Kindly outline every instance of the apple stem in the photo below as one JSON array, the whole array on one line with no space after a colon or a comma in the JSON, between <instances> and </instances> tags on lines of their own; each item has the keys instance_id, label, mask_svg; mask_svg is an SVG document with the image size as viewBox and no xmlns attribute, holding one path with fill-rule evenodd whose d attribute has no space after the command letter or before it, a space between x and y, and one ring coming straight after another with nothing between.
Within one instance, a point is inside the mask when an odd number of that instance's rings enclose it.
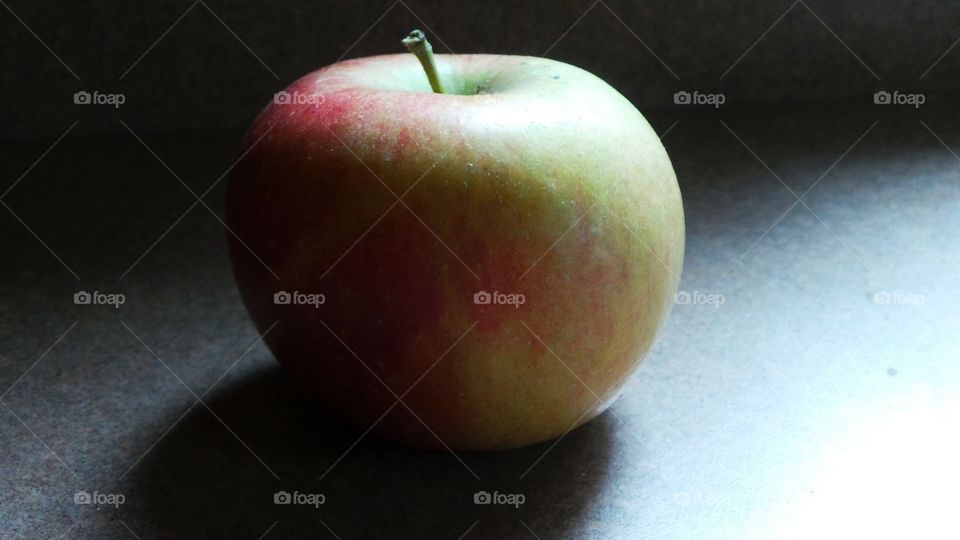
<instances>
[{"instance_id":1,"label":"apple stem","mask_svg":"<svg viewBox=\"0 0 960 540\"><path fill-rule=\"evenodd\" d=\"M403 45L418 58L425 72L433 92L441 94L445 93L439 78L431 45L427 40L424 33L421 30L417 29L409 33L407 37L402 40Z\"/></svg>"}]
</instances>

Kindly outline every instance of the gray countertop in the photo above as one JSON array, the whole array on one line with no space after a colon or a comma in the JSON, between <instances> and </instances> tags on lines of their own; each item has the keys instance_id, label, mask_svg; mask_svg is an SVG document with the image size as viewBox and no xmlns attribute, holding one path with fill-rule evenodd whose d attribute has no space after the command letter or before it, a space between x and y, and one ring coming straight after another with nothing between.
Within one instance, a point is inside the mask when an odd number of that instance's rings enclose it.
<instances>
[{"instance_id":1,"label":"gray countertop","mask_svg":"<svg viewBox=\"0 0 960 540\"><path fill-rule=\"evenodd\" d=\"M137 538L589 538L956 537L960 442L960 176L960 110L954 106L914 109L840 104L789 108L708 110L652 115L678 171L687 214L687 255L681 288L703 303L677 304L653 352L610 411L561 440L507 453L458 455L404 449L366 437L329 419L280 371L247 319L232 280L220 215L224 183L214 186L201 205L170 171L199 195L214 183L234 158L240 133L137 133L165 166L131 135L64 139L30 169L53 141L7 144L0 151L4 194L0 211L0 537ZM121 307L74 305L78 290L125 294ZM478 490L524 494L521 507L473 505ZM324 494L323 506L274 505L275 491ZM88 492L105 504L74 504L78 491Z\"/></svg>"}]
</instances>

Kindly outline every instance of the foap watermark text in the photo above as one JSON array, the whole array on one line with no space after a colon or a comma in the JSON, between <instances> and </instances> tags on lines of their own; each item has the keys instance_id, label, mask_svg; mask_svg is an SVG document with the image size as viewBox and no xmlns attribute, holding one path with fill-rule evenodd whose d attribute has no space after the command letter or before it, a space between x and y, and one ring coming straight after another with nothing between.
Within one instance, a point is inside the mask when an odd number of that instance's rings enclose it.
<instances>
[{"instance_id":1,"label":"foap watermark text","mask_svg":"<svg viewBox=\"0 0 960 540\"><path fill-rule=\"evenodd\" d=\"M310 305L317 308L326 302L326 298L324 294L320 293L304 293L297 291L290 292L284 291L279 291L275 293L273 298L274 304L281 305Z\"/></svg>"},{"instance_id":2,"label":"foap watermark text","mask_svg":"<svg viewBox=\"0 0 960 540\"><path fill-rule=\"evenodd\" d=\"M474 493L474 504L479 505L502 505L513 506L517 508L525 503L525 495L520 493L502 493L495 491L492 493L482 490Z\"/></svg>"},{"instance_id":3,"label":"foap watermark text","mask_svg":"<svg viewBox=\"0 0 960 540\"><path fill-rule=\"evenodd\" d=\"M117 309L125 303L125 295L121 293L106 293L98 291L89 292L81 290L73 294L73 303L79 305L110 305Z\"/></svg>"},{"instance_id":4,"label":"foap watermark text","mask_svg":"<svg viewBox=\"0 0 960 540\"><path fill-rule=\"evenodd\" d=\"M874 104L881 105L906 105L918 108L926 102L925 94L919 93L903 93L899 91L890 92L882 90L875 93L873 98Z\"/></svg>"},{"instance_id":5,"label":"foap watermark text","mask_svg":"<svg viewBox=\"0 0 960 540\"><path fill-rule=\"evenodd\" d=\"M324 103L325 97L321 94L317 94L294 92L281 91L274 94L273 103L280 105L311 105L318 106Z\"/></svg>"},{"instance_id":6,"label":"foap watermark text","mask_svg":"<svg viewBox=\"0 0 960 540\"><path fill-rule=\"evenodd\" d=\"M726 99L724 93L702 93L698 91L689 92L682 90L674 93L674 103L678 105L709 105L718 108L725 103Z\"/></svg>"},{"instance_id":7,"label":"foap watermark text","mask_svg":"<svg viewBox=\"0 0 960 540\"><path fill-rule=\"evenodd\" d=\"M326 502L326 498L324 494L320 493L302 493L298 491L290 492L282 491L274 492L274 504L281 505L300 505L311 506L318 508Z\"/></svg>"},{"instance_id":8,"label":"foap watermark text","mask_svg":"<svg viewBox=\"0 0 960 540\"><path fill-rule=\"evenodd\" d=\"M473 296L473 303L479 305L511 305L518 308L526 302L525 295L518 293L502 293L498 291L491 292L483 291L478 291Z\"/></svg>"},{"instance_id":9,"label":"foap watermark text","mask_svg":"<svg viewBox=\"0 0 960 540\"><path fill-rule=\"evenodd\" d=\"M79 105L106 105L118 108L126 102L126 98L125 94L119 93L104 93L97 91L90 92L82 90L74 93L73 98L74 104Z\"/></svg>"},{"instance_id":10,"label":"foap watermark text","mask_svg":"<svg viewBox=\"0 0 960 540\"><path fill-rule=\"evenodd\" d=\"M926 303L926 295L919 293L910 293L890 291L878 291L872 295L872 299L875 304L882 305L921 305Z\"/></svg>"},{"instance_id":11,"label":"foap watermark text","mask_svg":"<svg viewBox=\"0 0 960 540\"><path fill-rule=\"evenodd\" d=\"M126 499L125 495L118 493L102 493L95 491L92 493L84 491L77 491L74 495L74 504L80 505L113 506L117 508L125 503Z\"/></svg>"},{"instance_id":12,"label":"foap watermark text","mask_svg":"<svg viewBox=\"0 0 960 540\"><path fill-rule=\"evenodd\" d=\"M712 305L717 308L721 305L725 303L725 297L723 294L711 293L706 293L699 291L689 291L679 290L674 296L674 303L678 305Z\"/></svg>"}]
</instances>

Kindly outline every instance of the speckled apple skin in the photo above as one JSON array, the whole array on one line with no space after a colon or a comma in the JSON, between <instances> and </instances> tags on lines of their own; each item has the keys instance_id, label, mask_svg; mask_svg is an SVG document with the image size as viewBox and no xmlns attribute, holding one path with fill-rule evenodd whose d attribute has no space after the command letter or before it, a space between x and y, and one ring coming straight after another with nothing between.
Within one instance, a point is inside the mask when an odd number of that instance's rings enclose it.
<instances>
[{"instance_id":1,"label":"speckled apple skin","mask_svg":"<svg viewBox=\"0 0 960 540\"><path fill-rule=\"evenodd\" d=\"M684 217L676 176L661 142L640 113L607 83L576 67L542 58L482 55L437 56L440 76L450 94L433 94L416 59L410 55L385 55L342 62L307 75L285 89L296 103L271 103L251 125L229 183L226 211L231 257L242 298L258 328L276 359L329 409L348 422L392 440L419 447L477 450L516 448L560 436L603 412L647 354L671 307L683 263ZM273 303L277 290L325 295L322 306ZM476 304L477 291L524 295L523 305Z\"/></svg>"}]
</instances>

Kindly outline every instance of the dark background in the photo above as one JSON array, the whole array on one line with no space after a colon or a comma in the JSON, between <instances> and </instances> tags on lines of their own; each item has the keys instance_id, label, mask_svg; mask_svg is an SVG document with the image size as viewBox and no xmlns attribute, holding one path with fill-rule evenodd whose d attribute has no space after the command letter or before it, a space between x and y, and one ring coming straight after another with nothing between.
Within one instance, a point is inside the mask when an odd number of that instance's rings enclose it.
<instances>
[{"instance_id":1,"label":"dark background","mask_svg":"<svg viewBox=\"0 0 960 540\"><path fill-rule=\"evenodd\" d=\"M960 296L955 277L960 274L960 6L947 2L461 2L243 2L52 3L3 0L0 4L0 139L0 538L697 538L958 537L955 502L960 478ZM402 51L398 40L414 26L426 29L438 51L543 55L576 64L604 78L636 104L660 135L677 171L687 218L687 250L681 290L723 296L723 305L676 305L655 349L608 413L557 441L499 454L458 454L401 449L342 426L323 413L281 372L248 320L233 282L222 220L224 186L244 129L278 89L313 69L343 58ZM476 490L523 493L528 501L519 509L473 505ZM322 508L273 505L276 490L325 493ZM122 307L74 305L78 290L124 293ZM724 93L720 108L674 104L675 91ZM73 104L78 90L125 94L122 107ZM878 90L923 94L921 107L874 104ZM74 504L77 491L124 494L121 507Z\"/></svg>"},{"instance_id":2,"label":"dark background","mask_svg":"<svg viewBox=\"0 0 960 540\"><path fill-rule=\"evenodd\" d=\"M8 0L1 16L0 49L3 55L1 122L3 138L57 136L75 119L81 120L76 132L121 131L120 118L139 131L232 127L244 128L275 91L308 72L343 58L403 52L399 41L410 28L421 27L431 35L437 52L543 55L586 68L606 80L644 110L672 107L674 91L723 92L731 104L871 97L878 90L928 93L931 103L943 92L959 89L960 54L948 52L960 37L960 7L949 1L876 1L671 2L579 1L549 2L282 2L113 2L55 3ZM128 102L116 111L75 107L71 96L78 90L125 94Z\"/></svg>"}]
</instances>

